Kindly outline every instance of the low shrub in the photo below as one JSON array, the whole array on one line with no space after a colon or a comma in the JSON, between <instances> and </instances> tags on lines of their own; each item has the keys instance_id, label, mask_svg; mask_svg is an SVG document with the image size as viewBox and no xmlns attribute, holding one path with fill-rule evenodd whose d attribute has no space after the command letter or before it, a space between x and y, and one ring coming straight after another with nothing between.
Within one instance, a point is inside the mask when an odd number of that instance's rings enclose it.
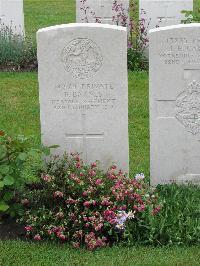
<instances>
[{"instance_id":1,"label":"low shrub","mask_svg":"<svg viewBox=\"0 0 200 266\"><path fill-rule=\"evenodd\" d=\"M14 71L25 70L32 70L37 69L37 59L36 44L20 35L15 34L11 28L7 26L3 25L0 25L0 69L3 70L10 70Z\"/></svg>"},{"instance_id":2,"label":"low shrub","mask_svg":"<svg viewBox=\"0 0 200 266\"><path fill-rule=\"evenodd\" d=\"M37 184L32 185L22 196L21 202L24 207L24 215L18 220L25 224L26 236L38 241L43 240L55 240L63 242L69 242L76 248L83 246L90 250L109 245L124 240L129 242L129 236L128 231L129 224L134 224L138 235L141 233L137 230L138 226L142 224L145 217L150 216L154 218L161 208L154 190L149 187L144 181L144 174L139 174L132 178L127 177L121 170L117 170L116 166L112 165L106 173L99 169L98 162L93 163L90 165L85 165L78 154L74 154L71 156L65 155L61 158L55 157L47 163L46 168L41 174L41 182Z\"/></svg>"},{"instance_id":3,"label":"low shrub","mask_svg":"<svg viewBox=\"0 0 200 266\"><path fill-rule=\"evenodd\" d=\"M42 165L41 155L42 151L35 149L31 147L32 143L32 139L21 136L12 137L8 136L4 131L0 131L0 219L4 214L8 214L14 217L19 211L19 205L17 204L17 200L19 192L26 184L37 181L37 178L39 169L41 169Z\"/></svg>"}]
</instances>

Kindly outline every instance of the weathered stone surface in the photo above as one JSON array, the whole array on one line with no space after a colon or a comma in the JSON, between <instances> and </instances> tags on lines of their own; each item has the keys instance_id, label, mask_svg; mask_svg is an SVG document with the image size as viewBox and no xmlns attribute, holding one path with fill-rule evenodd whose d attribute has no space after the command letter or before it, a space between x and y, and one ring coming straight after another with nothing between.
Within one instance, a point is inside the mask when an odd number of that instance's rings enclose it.
<instances>
[{"instance_id":1,"label":"weathered stone surface","mask_svg":"<svg viewBox=\"0 0 200 266\"><path fill-rule=\"evenodd\" d=\"M86 0L84 4L85 5L83 5L81 0L76 0L76 22L81 23L87 23L85 22L93 23L98 22L98 21L105 24L116 24L113 20L113 16L116 16L117 12L113 11L113 0ZM123 7L125 16L129 17L129 0L118 0L117 3Z\"/></svg>"},{"instance_id":2,"label":"weathered stone surface","mask_svg":"<svg viewBox=\"0 0 200 266\"><path fill-rule=\"evenodd\" d=\"M181 22L185 17L185 15L181 12L184 10L193 10L193 0L140 0L139 4L140 14L140 19L145 19L145 27L149 30L157 27L161 27L180 24Z\"/></svg>"},{"instance_id":3,"label":"weathered stone surface","mask_svg":"<svg viewBox=\"0 0 200 266\"><path fill-rule=\"evenodd\" d=\"M116 162L123 170L128 171L129 160L128 135L128 104L127 71L127 32L126 28L102 24L84 24L73 24L63 25L41 29L37 34L38 50L40 97L42 142L46 145L58 144L60 147L57 152L61 155L64 151L71 152L80 151L85 161L89 163L96 160L100 160L105 170L112 162Z\"/></svg>"},{"instance_id":4,"label":"weathered stone surface","mask_svg":"<svg viewBox=\"0 0 200 266\"><path fill-rule=\"evenodd\" d=\"M191 182L200 184L200 87L200 24L190 24L188 25L180 25L165 27L158 29L150 30L150 116L151 176L151 181L153 185L175 182L180 183Z\"/></svg>"},{"instance_id":5,"label":"weathered stone surface","mask_svg":"<svg viewBox=\"0 0 200 266\"><path fill-rule=\"evenodd\" d=\"M25 34L24 23L23 1L24 0L0 0L0 24L3 24L6 26L10 27L12 29L13 33L23 35Z\"/></svg>"}]
</instances>

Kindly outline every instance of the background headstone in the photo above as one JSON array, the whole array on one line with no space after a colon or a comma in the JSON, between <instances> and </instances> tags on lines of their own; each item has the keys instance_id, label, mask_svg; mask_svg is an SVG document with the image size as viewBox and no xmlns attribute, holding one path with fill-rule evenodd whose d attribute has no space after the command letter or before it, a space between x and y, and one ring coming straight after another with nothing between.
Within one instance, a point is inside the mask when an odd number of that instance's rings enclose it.
<instances>
[{"instance_id":1,"label":"background headstone","mask_svg":"<svg viewBox=\"0 0 200 266\"><path fill-rule=\"evenodd\" d=\"M150 30L150 120L151 172L151 181L153 185L169 183L174 182L178 183L187 182L200 183L200 87L200 24L192 24L184 25L180 25L165 27L158 29Z\"/></svg>"},{"instance_id":2,"label":"background headstone","mask_svg":"<svg viewBox=\"0 0 200 266\"><path fill-rule=\"evenodd\" d=\"M71 152L81 152L84 160L89 163L99 159L105 169L113 162L116 162L123 170L128 171L129 160L128 135L128 110L127 65L127 32L126 28L102 24L80 24L73 24L63 25L41 29L37 32L38 52L40 95L41 119L42 142L46 145L58 144L61 148L56 151L61 155L64 151Z\"/></svg>"},{"instance_id":3,"label":"background headstone","mask_svg":"<svg viewBox=\"0 0 200 266\"><path fill-rule=\"evenodd\" d=\"M113 20L113 16L116 16L116 12L112 10L113 6L113 0L86 0L86 1L84 5L86 8L86 10L82 9L83 6L81 0L76 0L76 22L80 23L84 23L88 22L91 23L95 23L96 19L101 21L101 23L106 24L115 24ZM129 17L129 0L118 0L117 3L122 5L122 6L124 10L124 14L128 17Z\"/></svg>"},{"instance_id":4,"label":"background headstone","mask_svg":"<svg viewBox=\"0 0 200 266\"><path fill-rule=\"evenodd\" d=\"M11 28L13 32L13 33L23 35L25 35L24 22L23 2L23 0L0 0L0 27L2 27L2 24Z\"/></svg>"},{"instance_id":5,"label":"background headstone","mask_svg":"<svg viewBox=\"0 0 200 266\"><path fill-rule=\"evenodd\" d=\"M148 26L148 30L158 27L162 27L167 26L180 24L181 22L185 17L185 15L181 12L184 10L193 10L193 0L141 0L139 1L140 19L145 19L145 24L147 28Z\"/></svg>"}]
</instances>

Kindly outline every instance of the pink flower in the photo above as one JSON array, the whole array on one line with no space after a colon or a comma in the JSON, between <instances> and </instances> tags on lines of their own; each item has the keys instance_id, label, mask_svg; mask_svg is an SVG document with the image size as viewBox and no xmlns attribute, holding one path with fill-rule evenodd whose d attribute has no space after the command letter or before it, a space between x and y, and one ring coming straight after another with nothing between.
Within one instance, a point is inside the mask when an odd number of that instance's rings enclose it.
<instances>
[{"instance_id":1,"label":"pink flower","mask_svg":"<svg viewBox=\"0 0 200 266\"><path fill-rule=\"evenodd\" d=\"M81 163L79 162L76 163L76 168L79 169L81 168Z\"/></svg>"},{"instance_id":2,"label":"pink flower","mask_svg":"<svg viewBox=\"0 0 200 266\"><path fill-rule=\"evenodd\" d=\"M155 215L160 212L161 208L162 207L158 206L152 211L152 215Z\"/></svg>"},{"instance_id":3,"label":"pink flower","mask_svg":"<svg viewBox=\"0 0 200 266\"><path fill-rule=\"evenodd\" d=\"M92 204L88 201L86 201L82 204L86 207L88 207Z\"/></svg>"},{"instance_id":4,"label":"pink flower","mask_svg":"<svg viewBox=\"0 0 200 266\"><path fill-rule=\"evenodd\" d=\"M66 240L66 236L61 232L57 232L57 234L56 234L59 239L63 241Z\"/></svg>"},{"instance_id":5,"label":"pink flower","mask_svg":"<svg viewBox=\"0 0 200 266\"><path fill-rule=\"evenodd\" d=\"M44 175L43 173L41 177L45 182L49 182L54 179L54 178L47 174Z\"/></svg>"},{"instance_id":6,"label":"pink flower","mask_svg":"<svg viewBox=\"0 0 200 266\"><path fill-rule=\"evenodd\" d=\"M96 172L93 170L89 170L89 175L93 177L96 176Z\"/></svg>"},{"instance_id":7,"label":"pink flower","mask_svg":"<svg viewBox=\"0 0 200 266\"><path fill-rule=\"evenodd\" d=\"M99 186L97 185L102 185L103 181L102 179L97 179L95 182L96 185Z\"/></svg>"},{"instance_id":8,"label":"pink flower","mask_svg":"<svg viewBox=\"0 0 200 266\"><path fill-rule=\"evenodd\" d=\"M48 235L50 235L54 232L53 231L49 229L50 230L47 230Z\"/></svg>"},{"instance_id":9,"label":"pink flower","mask_svg":"<svg viewBox=\"0 0 200 266\"><path fill-rule=\"evenodd\" d=\"M24 227L27 232L29 232L33 230L33 227L31 226L26 226Z\"/></svg>"},{"instance_id":10,"label":"pink flower","mask_svg":"<svg viewBox=\"0 0 200 266\"><path fill-rule=\"evenodd\" d=\"M98 231L102 229L103 225L103 223L99 223L101 224L95 225L94 229L96 230L94 231Z\"/></svg>"},{"instance_id":11,"label":"pink flower","mask_svg":"<svg viewBox=\"0 0 200 266\"><path fill-rule=\"evenodd\" d=\"M57 198L62 198L64 196L62 192L61 191L57 191L53 193L54 198L59 197Z\"/></svg>"},{"instance_id":12,"label":"pink flower","mask_svg":"<svg viewBox=\"0 0 200 266\"><path fill-rule=\"evenodd\" d=\"M37 233L34 237L34 240L39 241L42 239L40 235L38 234Z\"/></svg>"},{"instance_id":13,"label":"pink flower","mask_svg":"<svg viewBox=\"0 0 200 266\"><path fill-rule=\"evenodd\" d=\"M78 155L76 155L75 160L79 162L80 160L80 156Z\"/></svg>"},{"instance_id":14,"label":"pink flower","mask_svg":"<svg viewBox=\"0 0 200 266\"><path fill-rule=\"evenodd\" d=\"M78 202L79 201L71 198L69 198L65 201L67 205L68 204L77 204Z\"/></svg>"},{"instance_id":15,"label":"pink flower","mask_svg":"<svg viewBox=\"0 0 200 266\"><path fill-rule=\"evenodd\" d=\"M89 222L88 224L87 222L84 226L87 228L90 226Z\"/></svg>"},{"instance_id":16,"label":"pink flower","mask_svg":"<svg viewBox=\"0 0 200 266\"><path fill-rule=\"evenodd\" d=\"M97 164L95 162L91 164L91 168L96 168L97 166Z\"/></svg>"},{"instance_id":17,"label":"pink flower","mask_svg":"<svg viewBox=\"0 0 200 266\"><path fill-rule=\"evenodd\" d=\"M145 209L145 205L142 204L142 205L138 207L138 211L141 212L143 212Z\"/></svg>"},{"instance_id":18,"label":"pink flower","mask_svg":"<svg viewBox=\"0 0 200 266\"><path fill-rule=\"evenodd\" d=\"M83 218L84 223L85 222L89 221L88 220L88 219L85 215Z\"/></svg>"},{"instance_id":19,"label":"pink flower","mask_svg":"<svg viewBox=\"0 0 200 266\"><path fill-rule=\"evenodd\" d=\"M117 177L113 174L111 173L107 173L109 174L107 175L110 180L115 180L116 178Z\"/></svg>"},{"instance_id":20,"label":"pink flower","mask_svg":"<svg viewBox=\"0 0 200 266\"><path fill-rule=\"evenodd\" d=\"M139 206L135 205L133 207L134 210L138 211L138 207Z\"/></svg>"},{"instance_id":21,"label":"pink flower","mask_svg":"<svg viewBox=\"0 0 200 266\"><path fill-rule=\"evenodd\" d=\"M112 170L116 170L117 166L116 165L112 165L111 168Z\"/></svg>"},{"instance_id":22,"label":"pink flower","mask_svg":"<svg viewBox=\"0 0 200 266\"><path fill-rule=\"evenodd\" d=\"M88 194L87 190L86 192L85 190L82 194L83 196L87 196Z\"/></svg>"}]
</instances>

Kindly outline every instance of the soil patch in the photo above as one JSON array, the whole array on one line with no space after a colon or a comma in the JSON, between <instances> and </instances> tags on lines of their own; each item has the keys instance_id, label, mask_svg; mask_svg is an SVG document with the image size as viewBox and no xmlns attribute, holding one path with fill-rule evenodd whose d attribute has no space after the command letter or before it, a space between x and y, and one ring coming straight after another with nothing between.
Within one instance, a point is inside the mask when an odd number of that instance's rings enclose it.
<instances>
[{"instance_id":1,"label":"soil patch","mask_svg":"<svg viewBox=\"0 0 200 266\"><path fill-rule=\"evenodd\" d=\"M23 239L25 238L25 234L23 226L19 224L17 224L15 220L9 217L10 218L5 218L2 220L0 220L0 240L10 240L19 239Z\"/></svg>"}]
</instances>

